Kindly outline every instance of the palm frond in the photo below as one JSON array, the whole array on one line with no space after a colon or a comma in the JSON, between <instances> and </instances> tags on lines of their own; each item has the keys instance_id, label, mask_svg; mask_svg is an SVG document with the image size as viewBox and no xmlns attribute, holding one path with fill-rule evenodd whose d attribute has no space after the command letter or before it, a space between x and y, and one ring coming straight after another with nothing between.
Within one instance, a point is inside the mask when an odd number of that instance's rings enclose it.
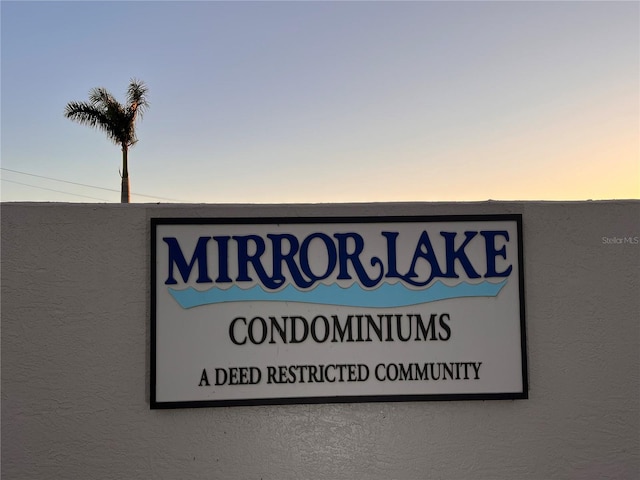
<instances>
[{"instance_id":1,"label":"palm frond","mask_svg":"<svg viewBox=\"0 0 640 480\"><path fill-rule=\"evenodd\" d=\"M104 107L110 104L118 103L116 99L112 95L112 94L102 87L98 87L93 89L89 92L89 101L96 106L100 106Z\"/></svg>"},{"instance_id":2,"label":"palm frond","mask_svg":"<svg viewBox=\"0 0 640 480\"><path fill-rule=\"evenodd\" d=\"M146 84L142 81L132 79L127 91L127 110L133 122L138 115L141 119L149 104L146 95L148 91Z\"/></svg>"},{"instance_id":3,"label":"palm frond","mask_svg":"<svg viewBox=\"0 0 640 480\"><path fill-rule=\"evenodd\" d=\"M117 115L113 115L113 112L108 112L108 110L87 102L69 102L66 107L65 112L65 117L84 125L101 130L106 133L110 140L117 144L121 144L123 139L121 123L117 119Z\"/></svg>"},{"instance_id":4,"label":"palm frond","mask_svg":"<svg viewBox=\"0 0 640 480\"><path fill-rule=\"evenodd\" d=\"M82 124L92 127L96 127L102 123L106 123L107 119L104 115L102 110L96 107L93 103L81 102L74 102L76 101L68 103L65 109L65 117Z\"/></svg>"}]
</instances>

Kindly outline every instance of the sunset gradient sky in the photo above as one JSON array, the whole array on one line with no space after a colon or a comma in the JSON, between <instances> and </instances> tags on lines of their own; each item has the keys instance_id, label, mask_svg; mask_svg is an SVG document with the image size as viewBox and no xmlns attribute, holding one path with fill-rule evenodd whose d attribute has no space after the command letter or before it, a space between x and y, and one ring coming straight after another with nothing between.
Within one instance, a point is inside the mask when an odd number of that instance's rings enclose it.
<instances>
[{"instance_id":1,"label":"sunset gradient sky","mask_svg":"<svg viewBox=\"0 0 640 480\"><path fill-rule=\"evenodd\" d=\"M167 201L229 203L615 199L640 197L640 3L636 2L23 2L1 1L2 43L2 201L119 202L121 151L101 133L63 118L66 102L86 99L89 89L103 85L122 101L131 77L142 79L149 85L151 107L138 127L139 142L130 152L132 202ZM55 182L42 176L75 183Z\"/></svg>"}]
</instances>

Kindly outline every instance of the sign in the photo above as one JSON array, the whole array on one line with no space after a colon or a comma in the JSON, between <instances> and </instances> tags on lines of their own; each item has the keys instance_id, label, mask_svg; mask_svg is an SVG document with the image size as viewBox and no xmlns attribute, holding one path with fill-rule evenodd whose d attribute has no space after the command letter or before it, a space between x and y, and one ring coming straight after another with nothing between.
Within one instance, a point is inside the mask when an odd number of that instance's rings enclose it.
<instances>
[{"instance_id":1,"label":"sign","mask_svg":"<svg viewBox=\"0 0 640 480\"><path fill-rule=\"evenodd\" d=\"M331 218L156 218L151 220L151 408L166 408L301 403L528 398L527 380L522 247L522 220L520 215Z\"/></svg>"}]
</instances>

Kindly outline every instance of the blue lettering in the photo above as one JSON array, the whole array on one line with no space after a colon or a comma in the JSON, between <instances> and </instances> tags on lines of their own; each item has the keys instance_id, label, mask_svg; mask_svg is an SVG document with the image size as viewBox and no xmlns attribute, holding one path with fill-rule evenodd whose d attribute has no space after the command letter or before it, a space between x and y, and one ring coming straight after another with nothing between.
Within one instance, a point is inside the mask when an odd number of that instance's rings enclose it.
<instances>
[{"instance_id":1,"label":"blue lettering","mask_svg":"<svg viewBox=\"0 0 640 480\"><path fill-rule=\"evenodd\" d=\"M484 278L508 277L514 270L507 257L507 245L510 239L507 230L475 231L464 231L464 240L457 239L459 232L439 231L443 241L444 258L439 259L446 264L446 269L442 269L428 233L425 229L420 235L412 251L404 247L399 251L398 240L400 233L396 231L383 231L379 233L386 241L386 256L384 260L376 256L367 257L365 262L365 239L356 232L336 233L331 236L317 231L302 238L290 233L275 234L199 237L191 257L185 256L177 239L173 237L163 237L168 249L168 274L165 284L174 286L180 279L187 284L197 264L196 284L213 283L208 268L217 268L216 283L249 282L258 281L265 289L276 290L289 283L304 289L312 287L319 282L330 277L340 280L357 280L363 287L370 288L378 286L383 278L400 280L408 285L422 288L438 278L481 278L479 272L485 267ZM486 257L485 265L473 265L466 250L474 238L483 238ZM214 238L218 256L212 256L212 265L208 264L209 241ZM407 272L399 272L399 265L405 265L410 257L411 261ZM235 252L229 240L234 240L237 247ZM263 258L268 250L270 258ZM265 265L273 268L268 272ZM475 253L480 246L473 247ZM374 274L368 271L372 266Z\"/></svg>"},{"instance_id":2,"label":"blue lettering","mask_svg":"<svg viewBox=\"0 0 640 480\"><path fill-rule=\"evenodd\" d=\"M207 244L211 237L200 237L194 250L191 260L188 264L175 237L164 237L163 240L169 246L168 254L169 270L168 277L164 284L178 284L174 277L174 265L177 266L184 282L187 283L192 269L195 263L198 262L198 278L195 283L213 283L208 275L207 260L207 254L206 250Z\"/></svg>"},{"instance_id":3,"label":"blue lettering","mask_svg":"<svg viewBox=\"0 0 640 480\"><path fill-rule=\"evenodd\" d=\"M332 239L328 235L321 233L313 233L305 238L300 248L300 265L302 270L311 280L312 284L320 280L327 278L335 269L337 261L337 254L335 246ZM314 273L311 269L309 262L309 246L314 239L320 239L325 245L327 256L327 266L325 272L321 275Z\"/></svg>"},{"instance_id":4,"label":"blue lettering","mask_svg":"<svg viewBox=\"0 0 640 480\"><path fill-rule=\"evenodd\" d=\"M406 275L400 277L401 279L410 284L416 286L423 286L431 282L433 278L442 277L443 275L431 243L427 232L423 231L416 246L410 269ZM415 271L417 262L421 258L427 261L430 267L430 275L425 281L416 281L412 279L419 276Z\"/></svg>"},{"instance_id":5,"label":"blue lettering","mask_svg":"<svg viewBox=\"0 0 640 480\"><path fill-rule=\"evenodd\" d=\"M480 276L474 269L465 252L464 249L472 239L476 236L478 232L466 231L465 234L465 240L459 248L455 250L455 238L457 234L452 232L439 232L445 238L447 270L445 276L448 278L459 278L455 271L455 260L459 260L459 261L469 278L479 278Z\"/></svg>"},{"instance_id":6,"label":"blue lettering","mask_svg":"<svg viewBox=\"0 0 640 480\"><path fill-rule=\"evenodd\" d=\"M497 256L500 256L506 260L506 248L504 244L500 249L496 249L495 242L495 237L500 236L504 237L507 242L509 241L509 235L507 231L481 231L480 234L485 237L485 243L487 267L487 271L484 276L485 278L498 277L507 277L511 274L512 268L511 264L504 272L496 272L496 264L495 260Z\"/></svg>"},{"instance_id":7,"label":"blue lettering","mask_svg":"<svg viewBox=\"0 0 640 480\"><path fill-rule=\"evenodd\" d=\"M271 239L273 248L273 275L272 280L274 284L283 285L286 279L282 273L282 262L285 262L296 285L303 288L310 287L315 282L306 280L300 273L294 257L298 251L299 246L297 238L291 234L268 234L267 237ZM289 248L286 254L282 254L282 240L286 240L289 244Z\"/></svg>"},{"instance_id":8,"label":"blue lettering","mask_svg":"<svg viewBox=\"0 0 640 480\"><path fill-rule=\"evenodd\" d=\"M238 248L238 275L235 281L252 281L253 279L249 276L248 269L249 262L251 263L261 282L264 286L270 289L276 289L283 285L284 278L279 278L273 279L268 276L260 260L265 251L265 243L263 238L257 235L247 235L245 236L233 236L232 238L237 242ZM255 246L255 252L252 254L249 253L249 244L251 241Z\"/></svg>"},{"instance_id":9,"label":"blue lettering","mask_svg":"<svg viewBox=\"0 0 640 480\"><path fill-rule=\"evenodd\" d=\"M348 262L350 261L358 276L360 283L367 287L372 287L378 284L384 274L384 267L382 261L377 257L372 257L371 262L371 266L380 266L380 273L378 277L374 279L368 276L359 258L364 248L364 241L360 235L356 233L338 233L333 236L338 239L339 263L339 272L338 279L352 279L347 270L348 268ZM350 238L354 241L354 248L353 252L349 253L347 243Z\"/></svg>"},{"instance_id":10,"label":"blue lettering","mask_svg":"<svg viewBox=\"0 0 640 480\"><path fill-rule=\"evenodd\" d=\"M224 283L229 283L233 281L228 274L228 242L231 237L229 236L214 236L213 238L218 244L218 276L215 282Z\"/></svg>"},{"instance_id":11,"label":"blue lettering","mask_svg":"<svg viewBox=\"0 0 640 480\"><path fill-rule=\"evenodd\" d=\"M384 232L384 231L380 233L387 239L387 272L385 277L390 278L402 278L402 276L398 273L397 269L396 240L399 234L398 232Z\"/></svg>"}]
</instances>

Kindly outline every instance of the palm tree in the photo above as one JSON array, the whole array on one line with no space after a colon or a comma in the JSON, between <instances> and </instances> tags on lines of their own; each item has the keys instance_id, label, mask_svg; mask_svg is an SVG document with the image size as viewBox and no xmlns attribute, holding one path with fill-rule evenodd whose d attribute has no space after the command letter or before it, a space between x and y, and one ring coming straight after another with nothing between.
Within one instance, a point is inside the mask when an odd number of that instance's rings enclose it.
<instances>
[{"instance_id":1,"label":"palm tree","mask_svg":"<svg viewBox=\"0 0 640 480\"><path fill-rule=\"evenodd\" d=\"M132 79L127 90L127 101L125 106L121 104L104 88L95 88L89 91L89 102L68 102L65 111L65 117L82 124L97 128L105 132L111 140L122 148L122 172L121 203L130 203L130 194L128 170L128 149L137 142L135 131L135 123L138 117L142 118L144 112L149 106L146 96L148 89L144 82Z\"/></svg>"}]
</instances>

